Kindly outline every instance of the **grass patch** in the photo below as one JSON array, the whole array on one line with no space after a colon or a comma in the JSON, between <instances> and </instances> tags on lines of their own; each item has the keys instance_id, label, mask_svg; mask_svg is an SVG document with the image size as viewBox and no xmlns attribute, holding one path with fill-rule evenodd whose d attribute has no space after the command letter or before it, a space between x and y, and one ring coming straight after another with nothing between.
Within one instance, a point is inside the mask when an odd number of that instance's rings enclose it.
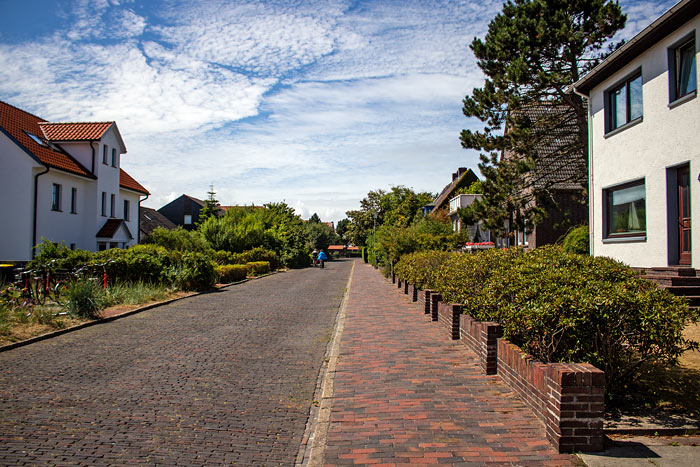
<instances>
[{"instance_id":1,"label":"grass patch","mask_svg":"<svg viewBox=\"0 0 700 467\"><path fill-rule=\"evenodd\" d=\"M79 281L71 285L66 293L68 304L63 307L53 304L47 304L43 306L35 306L30 316L23 310L13 309L7 302L0 302L0 346L27 339L50 332L83 323L100 317L102 310L111 307L134 307L143 304L161 301L173 297L175 293L163 286L143 282L129 283L117 283L109 291L105 291L100 284L92 281Z\"/></svg>"}]
</instances>

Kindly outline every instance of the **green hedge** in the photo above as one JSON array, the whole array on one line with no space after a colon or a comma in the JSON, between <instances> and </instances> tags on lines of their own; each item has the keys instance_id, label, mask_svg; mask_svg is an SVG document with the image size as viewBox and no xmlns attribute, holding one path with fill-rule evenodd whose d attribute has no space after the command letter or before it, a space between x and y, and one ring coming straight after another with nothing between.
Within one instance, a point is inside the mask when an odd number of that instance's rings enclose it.
<instances>
[{"instance_id":1,"label":"green hedge","mask_svg":"<svg viewBox=\"0 0 700 467\"><path fill-rule=\"evenodd\" d=\"M564 238L562 245L565 250L571 253L585 254L589 254L590 249L589 242L589 229L588 225L583 225L571 229Z\"/></svg>"},{"instance_id":2,"label":"green hedge","mask_svg":"<svg viewBox=\"0 0 700 467\"><path fill-rule=\"evenodd\" d=\"M434 252L404 256L397 266L398 271L408 282L436 266L426 266L431 260L439 266L425 286L438 290L446 301L465 304L465 311L476 319L501 322L506 337L542 362L588 362L605 371L609 396L624 394L626 385L638 377L641 364L651 361L673 364L682 352L698 345L683 338L682 332L686 324L698 320L698 313L689 308L686 301L639 277L638 272L613 259L569 253L559 246L546 246L527 253L517 249L484 251L474 254L452 253L445 259L442 253Z\"/></svg>"},{"instance_id":3,"label":"green hedge","mask_svg":"<svg viewBox=\"0 0 700 467\"><path fill-rule=\"evenodd\" d=\"M216 269L220 282L225 284L239 281L244 280L247 276L247 269L246 265L219 265Z\"/></svg>"},{"instance_id":4,"label":"green hedge","mask_svg":"<svg viewBox=\"0 0 700 467\"><path fill-rule=\"evenodd\" d=\"M258 276L269 273L271 269L270 268L270 263L266 261L256 261L254 262L250 262L246 263L247 273L251 276Z\"/></svg>"},{"instance_id":5,"label":"green hedge","mask_svg":"<svg viewBox=\"0 0 700 467\"><path fill-rule=\"evenodd\" d=\"M429 251L427 252L417 252L404 255L394 268L395 273L400 279L411 283L422 289L435 289L437 286L436 275L442 263L454 255L443 251Z\"/></svg>"},{"instance_id":6,"label":"green hedge","mask_svg":"<svg viewBox=\"0 0 700 467\"><path fill-rule=\"evenodd\" d=\"M84 266L93 275L101 276L103 266L111 282L149 282L162 284L184 290L206 290L214 285L217 277L214 264L209 255L197 252L185 252L177 250L169 250L157 245L137 245L127 250L113 249L94 253L81 250L72 251L63 245L56 245L46 242L42 246L39 254L27 267L31 269L48 269L54 271L74 271Z\"/></svg>"},{"instance_id":7,"label":"green hedge","mask_svg":"<svg viewBox=\"0 0 700 467\"><path fill-rule=\"evenodd\" d=\"M266 261L270 263L270 267L273 271L279 268L279 259L276 253L258 246L257 248L240 253L234 253L222 250L214 252L213 256L216 263L220 265L247 264L245 263L260 261Z\"/></svg>"}]
</instances>

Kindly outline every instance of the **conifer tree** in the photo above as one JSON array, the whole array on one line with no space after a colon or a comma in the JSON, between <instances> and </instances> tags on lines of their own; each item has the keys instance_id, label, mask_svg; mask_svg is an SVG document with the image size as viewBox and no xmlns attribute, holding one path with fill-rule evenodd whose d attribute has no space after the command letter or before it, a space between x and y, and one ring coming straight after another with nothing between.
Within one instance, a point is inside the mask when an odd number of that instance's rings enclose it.
<instances>
[{"instance_id":1,"label":"conifer tree","mask_svg":"<svg viewBox=\"0 0 700 467\"><path fill-rule=\"evenodd\" d=\"M210 186L210 191L208 191L208 197L205 201L199 215L199 223L200 225L205 222L208 218L213 217L218 217L220 209L218 200L216 198L216 193L214 190L214 186L212 183Z\"/></svg>"},{"instance_id":2,"label":"conifer tree","mask_svg":"<svg viewBox=\"0 0 700 467\"><path fill-rule=\"evenodd\" d=\"M625 23L625 18L617 2L606 0L509 0L498 15L491 21L484 41L475 38L471 45L479 66L486 76L484 86L475 90L463 100L463 114L479 119L485 125L481 131L464 130L461 134L462 147L482 151L479 167L484 178L482 186L484 198L462 214L468 223L481 218L487 226L498 234L504 233L505 222L510 221L511 228L529 229L547 215L547 211L555 206L553 192L557 184L566 183L587 187L587 109L583 98L570 91L570 87L615 47L605 45Z\"/></svg>"}]
</instances>

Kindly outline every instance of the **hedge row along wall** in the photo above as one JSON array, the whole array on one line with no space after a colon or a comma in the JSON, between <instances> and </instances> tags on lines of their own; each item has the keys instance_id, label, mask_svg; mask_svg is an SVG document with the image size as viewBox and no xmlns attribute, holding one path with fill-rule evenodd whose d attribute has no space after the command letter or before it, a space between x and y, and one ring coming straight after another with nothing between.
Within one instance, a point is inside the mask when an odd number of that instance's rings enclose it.
<instances>
[{"instance_id":1,"label":"hedge row along wall","mask_svg":"<svg viewBox=\"0 0 700 467\"><path fill-rule=\"evenodd\" d=\"M545 425L547 438L559 452L598 451L603 449L603 424L605 373L590 364L555 363L547 364L538 361L507 340L502 338L503 330L499 324L492 322L481 322L464 313L461 305L442 302L440 294L432 290L422 290L397 279L399 292L410 295L412 302L417 302L421 311L448 331L449 338L461 341L476 354L482 371L486 374L497 374L505 384L511 387Z\"/></svg>"}]
</instances>

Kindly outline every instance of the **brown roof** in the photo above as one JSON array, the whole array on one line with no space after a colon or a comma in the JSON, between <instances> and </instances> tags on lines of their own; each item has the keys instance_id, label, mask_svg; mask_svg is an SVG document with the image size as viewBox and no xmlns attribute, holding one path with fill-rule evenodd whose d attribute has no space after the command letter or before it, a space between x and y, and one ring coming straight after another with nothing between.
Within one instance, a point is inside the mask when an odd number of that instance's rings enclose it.
<instances>
[{"instance_id":1,"label":"brown roof","mask_svg":"<svg viewBox=\"0 0 700 467\"><path fill-rule=\"evenodd\" d=\"M575 113L571 107L562 105L543 104L533 105L518 111L518 114L526 116L530 119L537 141L535 145L537 156L533 183L536 188L548 188L572 190L579 189L587 182L587 161L577 135L578 127ZM538 125L547 131L537 130Z\"/></svg>"},{"instance_id":2,"label":"brown roof","mask_svg":"<svg viewBox=\"0 0 700 467\"><path fill-rule=\"evenodd\" d=\"M139 225L143 237L147 236L151 234L155 228L161 227L169 230L174 229L177 227L173 222L168 219L156 210L152 208L141 206L140 219Z\"/></svg>"},{"instance_id":3,"label":"brown roof","mask_svg":"<svg viewBox=\"0 0 700 467\"><path fill-rule=\"evenodd\" d=\"M123 219L109 218L105 223L101 229L97 232L96 237L99 238L112 238L122 224L128 235L130 239L133 238L124 220Z\"/></svg>"},{"instance_id":4,"label":"brown roof","mask_svg":"<svg viewBox=\"0 0 700 467\"><path fill-rule=\"evenodd\" d=\"M120 167L120 186L135 191L148 195L150 194L148 190L140 184L138 182L122 169Z\"/></svg>"},{"instance_id":5,"label":"brown roof","mask_svg":"<svg viewBox=\"0 0 700 467\"><path fill-rule=\"evenodd\" d=\"M34 159L47 166L80 175L95 178L84 166L59 147L52 144L44 138L40 125L44 120L4 102L0 101L0 129L12 139ZM39 141L34 140L29 134L34 135Z\"/></svg>"},{"instance_id":6,"label":"brown roof","mask_svg":"<svg viewBox=\"0 0 700 467\"><path fill-rule=\"evenodd\" d=\"M115 122L88 122L82 123L78 122L58 123L43 122L38 124L42 130L45 137L50 140L55 141L82 141L99 140L104 134Z\"/></svg>"},{"instance_id":7,"label":"brown roof","mask_svg":"<svg viewBox=\"0 0 700 467\"><path fill-rule=\"evenodd\" d=\"M460 168L455 179L443 188L443 189L434 202L434 206L432 212L439 210L449 200L456 189L462 186L468 186L479 180L478 178L471 169Z\"/></svg>"}]
</instances>

